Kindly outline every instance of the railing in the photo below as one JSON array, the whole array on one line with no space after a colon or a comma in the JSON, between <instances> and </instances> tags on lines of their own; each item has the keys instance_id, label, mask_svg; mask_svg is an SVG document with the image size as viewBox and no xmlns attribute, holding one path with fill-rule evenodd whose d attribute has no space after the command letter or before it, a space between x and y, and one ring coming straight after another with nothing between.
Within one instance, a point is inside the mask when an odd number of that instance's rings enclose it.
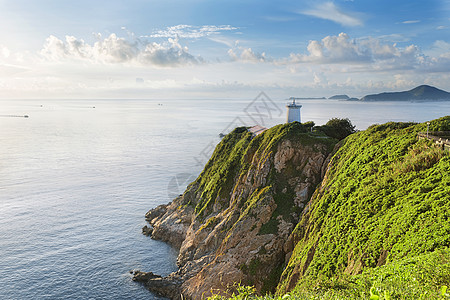
<instances>
[{"instance_id":1,"label":"railing","mask_svg":"<svg viewBox=\"0 0 450 300\"><path fill-rule=\"evenodd\" d=\"M419 132L418 134L418 138L421 139L426 139L431 140L433 141L444 149L450 150L450 131L441 131L437 132L435 131L432 131L428 132Z\"/></svg>"}]
</instances>

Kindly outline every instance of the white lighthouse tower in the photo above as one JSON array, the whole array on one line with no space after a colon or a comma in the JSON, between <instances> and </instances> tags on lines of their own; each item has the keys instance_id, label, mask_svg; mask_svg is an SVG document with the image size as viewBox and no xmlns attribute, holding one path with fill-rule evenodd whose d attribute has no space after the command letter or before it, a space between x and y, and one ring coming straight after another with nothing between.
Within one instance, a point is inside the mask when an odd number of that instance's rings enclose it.
<instances>
[{"instance_id":1,"label":"white lighthouse tower","mask_svg":"<svg viewBox=\"0 0 450 300\"><path fill-rule=\"evenodd\" d=\"M296 122L301 122L301 117L300 110L302 106L303 105L296 104L296 98L292 97L289 99L293 102L286 105L287 109L287 120L286 122L288 123L298 121Z\"/></svg>"}]
</instances>

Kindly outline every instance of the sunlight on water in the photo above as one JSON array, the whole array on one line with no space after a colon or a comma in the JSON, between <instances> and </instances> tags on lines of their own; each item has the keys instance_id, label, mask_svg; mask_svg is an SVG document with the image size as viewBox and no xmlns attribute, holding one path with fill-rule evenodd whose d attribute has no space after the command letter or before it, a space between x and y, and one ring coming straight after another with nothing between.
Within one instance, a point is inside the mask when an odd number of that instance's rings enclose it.
<instances>
[{"instance_id":1,"label":"sunlight on water","mask_svg":"<svg viewBox=\"0 0 450 300\"><path fill-rule=\"evenodd\" d=\"M178 174L197 176L214 146L219 140L218 135L231 124L255 125L244 110L252 102L248 100L183 101L121 100L20 100L10 101L2 100L0 104L0 299L88 299L159 299L131 280L129 270L140 269L165 275L175 270L176 251L165 244L141 235L141 227L145 224L144 215L148 209L170 201L170 196L182 193L186 184L168 187L169 182ZM334 117L349 117L360 130L372 124L390 121L424 121L446 115L450 110L450 103L363 103L309 100L303 102L302 117L304 121L313 120L319 125ZM267 127L285 121L284 101L277 101L280 111L264 117ZM30 117L1 117L13 115Z\"/></svg>"}]
</instances>

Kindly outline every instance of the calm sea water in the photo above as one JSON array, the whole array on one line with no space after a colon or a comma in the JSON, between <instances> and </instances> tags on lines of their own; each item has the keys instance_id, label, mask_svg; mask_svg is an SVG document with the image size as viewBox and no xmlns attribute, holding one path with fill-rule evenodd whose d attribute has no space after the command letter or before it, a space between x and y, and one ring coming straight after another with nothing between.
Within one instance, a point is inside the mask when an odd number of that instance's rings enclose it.
<instances>
[{"instance_id":1,"label":"calm sea water","mask_svg":"<svg viewBox=\"0 0 450 300\"><path fill-rule=\"evenodd\" d=\"M285 117L284 101L270 102L253 102L249 100L34 100L0 100L0 299L159 299L131 280L130 269L150 270L163 276L175 270L176 252L165 244L141 235L141 227L145 224L144 215L148 209L167 202L183 191L188 181L198 175L216 143L220 132L226 132L236 125L251 125L257 122L270 126L283 122ZM322 124L332 117L348 117L361 130L372 124L393 121L412 121L421 122L450 114L450 103L362 103L316 100L302 101L302 119ZM29 118L13 117L27 114Z\"/></svg>"}]
</instances>

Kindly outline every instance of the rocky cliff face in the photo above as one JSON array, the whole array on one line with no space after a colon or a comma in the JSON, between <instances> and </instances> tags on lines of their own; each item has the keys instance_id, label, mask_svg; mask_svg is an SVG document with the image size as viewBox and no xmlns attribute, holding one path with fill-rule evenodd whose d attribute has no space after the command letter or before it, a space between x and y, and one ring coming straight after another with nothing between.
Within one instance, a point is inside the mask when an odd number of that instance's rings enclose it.
<instances>
[{"instance_id":1,"label":"rocky cliff face","mask_svg":"<svg viewBox=\"0 0 450 300\"><path fill-rule=\"evenodd\" d=\"M309 133L299 122L276 126L253 138L246 128L238 128L223 139L200 175L187 189L183 194L167 205L162 205L149 211L146 215L147 220L153 228L152 238L165 241L179 249L178 262L179 270L165 278L139 272L135 279L144 282L149 289L172 298L199 299L212 293L222 293L233 288L233 283L253 284L260 293L274 290L285 265L289 258L294 246L290 236L316 187L320 183L331 152L336 140Z\"/></svg>"}]
</instances>

